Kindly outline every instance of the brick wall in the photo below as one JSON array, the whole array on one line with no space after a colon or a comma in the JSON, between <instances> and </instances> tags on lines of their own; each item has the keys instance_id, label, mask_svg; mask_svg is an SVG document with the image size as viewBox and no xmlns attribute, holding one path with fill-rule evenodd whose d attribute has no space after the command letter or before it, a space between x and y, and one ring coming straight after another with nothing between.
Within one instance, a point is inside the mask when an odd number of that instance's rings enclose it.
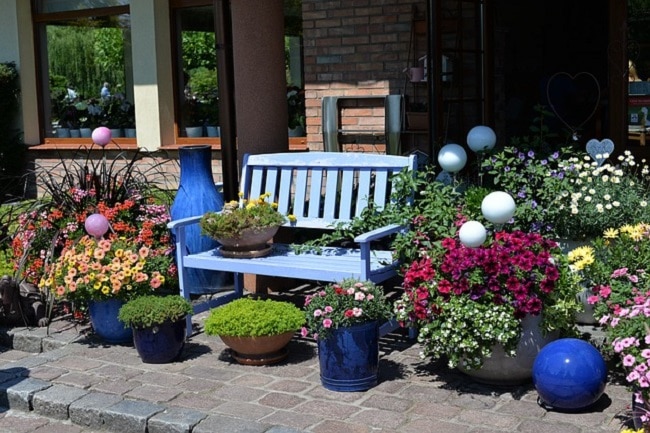
<instances>
[{"instance_id":1,"label":"brick wall","mask_svg":"<svg viewBox=\"0 0 650 433\"><path fill-rule=\"evenodd\" d=\"M304 73L306 96L307 139L310 150L323 149L321 109L322 98L326 96L373 95L402 94L410 91L405 75L402 71L409 65L409 50L414 3L421 12L427 7L424 1L404 0L397 1L379 0L345 0L339 1L303 0ZM343 110L341 121L343 128L356 129L374 129L383 130L384 108L363 103L360 109L353 109L355 103L350 103L347 110Z\"/></svg>"}]
</instances>

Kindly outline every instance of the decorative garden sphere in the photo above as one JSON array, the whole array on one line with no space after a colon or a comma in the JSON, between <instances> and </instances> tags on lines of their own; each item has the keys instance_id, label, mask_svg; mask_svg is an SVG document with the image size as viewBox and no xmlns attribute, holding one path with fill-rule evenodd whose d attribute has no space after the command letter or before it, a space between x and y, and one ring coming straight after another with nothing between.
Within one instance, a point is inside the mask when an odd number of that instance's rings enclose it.
<instances>
[{"instance_id":1,"label":"decorative garden sphere","mask_svg":"<svg viewBox=\"0 0 650 433\"><path fill-rule=\"evenodd\" d=\"M602 395L606 387L607 369L604 359L599 351L586 341L573 338L563 338L550 343L544 346L536 358L533 367L533 382L542 403L551 408L570 411L585 408L595 403Z\"/></svg>"},{"instance_id":2,"label":"decorative garden sphere","mask_svg":"<svg viewBox=\"0 0 650 433\"><path fill-rule=\"evenodd\" d=\"M479 152L489 150L495 146L496 142L496 135L494 131L488 126L479 125L472 128L469 132L467 136L467 143L471 150L475 152Z\"/></svg>"},{"instance_id":3,"label":"decorative garden sphere","mask_svg":"<svg viewBox=\"0 0 650 433\"><path fill-rule=\"evenodd\" d=\"M107 145L111 140L111 132L109 128L101 126L103 127L98 127L94 129L91 136L94 143L102 147Z\"/></svg>"},{"instance_id":4,"label":"decorative garden sphere","mask_svg":"<svg viewBox=\"0 0 650 433\"><path fill-rule=\"evenodd\" d=\"M487 235L486 229L480 222L476 221L468 221L463 224L459 230L459 238L462 244L468 247L473 248L477 247L481 245L485 242Z\"/></svg>"},{"instance_id":5,"label":"decorative garden sphere","mask_svg":"<svg viewBox=\"0 0 650 433\"><path fill-rule=\"evenodd\" d=\"M487 195L482 201L481 208L483 215L487 220L495 224L503 224L510 220L514 215L516 208L514 200L508 193L500 191L496 191Z\"/></svg>"},{"instance_id":6,"label":"decorative garden sphere","mask_svg":"<svg viewBox=\"0 0 650 433\"><path fill-rule=\"evenodd\" d=\"M109 221L104 215L96 213L88 216L85 221L84 226L88 233L96 238L100 238L108 231L109 227Z\"/></svg>"},{"instance_id":7,"label":"decorative garden sphere","mask_svg":"<svg viewBox=\"0 0 650 433\"><path fill-rule=\"evenodd\" d=\"M467 155L463 147L457 144L447 144L441 148L438 154L438 162L441 168L446 171L451 173L455 173L461 170L465 165L467 161Z\"/></svg>"}]
</instances>

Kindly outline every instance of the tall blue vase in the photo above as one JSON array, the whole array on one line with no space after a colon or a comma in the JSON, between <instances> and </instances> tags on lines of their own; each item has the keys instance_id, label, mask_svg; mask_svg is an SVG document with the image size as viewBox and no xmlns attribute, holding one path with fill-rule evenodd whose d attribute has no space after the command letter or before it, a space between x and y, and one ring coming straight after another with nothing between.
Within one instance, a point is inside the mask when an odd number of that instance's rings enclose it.
<instances>
[{"instance_id":1,"label":"tall blue vase","mask_svg":"<svg viewBox=\"0 0 650 433\"><path fill-rule=\"evenodd\" d=\"M118 320L118 314L120 309L124 302L116 299L110 299L99 301L89 301L88 306L89 316L95 333L106 342L119 344L131 342L133 337L132 329L124 326L124 324Z\"/></svg>"},{"instance_id":2,"label":"tall blue vase","mask_svg":"<svg viewBox=\"0 0 650 433\"><path fill-rule=\"evenodd\" d=\"M378 383L379 337L379 329L378 322L370 322L368 323L334 329L327 338L318 340L318 354L319 358L321 383L327 390L349 392L356 391L364 391L373 387Z\"/></svg>"},{"instance_id":3,"label":"tall blue vase","mask_svg":"<svg viewBox=\"0 0 650 433\"><path fill-rule=\"evenodd\" d=\"M180 180L178 190L170 210L171 218L173 220L202 215L209 211L220 211L223 207L224 201L223 194L217 188L213 179L211 161L211 147L207 145L179 147L180 173ZM186 287L191 294L199 294L213 293L223 286L232 283L232 276L227 273L196 269L185 269L186 277ZM201 235L200 225L193 225L186 228L186 239L189 253L196 253L213 249L219 246L218 242L207 236Z\"/></svg>"}]
</instances>

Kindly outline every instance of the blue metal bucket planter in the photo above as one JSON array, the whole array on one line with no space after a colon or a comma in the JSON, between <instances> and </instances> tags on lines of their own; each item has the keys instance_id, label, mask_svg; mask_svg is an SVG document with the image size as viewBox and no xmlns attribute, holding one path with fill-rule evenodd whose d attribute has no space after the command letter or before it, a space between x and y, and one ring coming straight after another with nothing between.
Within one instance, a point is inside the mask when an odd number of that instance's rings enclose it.
<instances>
[{"instance_id":1,"label":"blue metal bucket planter","mask_svg":"<svg viewBox=\"0 0 650 433\"><path fill-rule=\"evenodd\" d=\"M106 342L119 344L122 343L128 343L132 341L132 328L125 328L124 324L118 320L118 313L124 301L113 299L109 300L95 301L89 301L88 306L90 319L95 333Z\"/></svg>"},{"instance_id":2,"label":"blue metal bucket planter","mask_svg":"<svg viewBox=\"0 0 650 433\"><path fill-rule=\"evenodd\" d=\"M328 338L318 340L318 351L321 375L321 383L326 389L345 392L364 391L373 387L378 383L379 337L379 331L378 322L369 322L369 323L336 329L332 331Z\"/></svg>"}]
</instances>

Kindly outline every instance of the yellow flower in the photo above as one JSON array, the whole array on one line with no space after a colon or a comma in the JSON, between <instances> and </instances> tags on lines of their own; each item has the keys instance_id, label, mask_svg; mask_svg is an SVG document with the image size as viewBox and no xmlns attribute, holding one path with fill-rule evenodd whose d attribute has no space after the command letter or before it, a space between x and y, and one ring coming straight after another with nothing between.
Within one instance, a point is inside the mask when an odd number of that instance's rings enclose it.
<instances>
[{"instance_id":1,"label":"yellow flower","mask_svg":"<svg viewBox=\"0 0 650 433\"><path fill-rule=\"evenodd\" d=\"M297 221L297 217L293 214L289 214L288 216L287 214L287 218L288 218L291 223L292 221L292 223Z\"/></svg>"},{"instance_id":2,"label":"yellow flower","mask_svg":"<svg viewBox=\"0 0 650 433\"><path fill-rule=\"evenodd\" d=\"M618 237L619 233L619 231L613 228L609 228L603 233L604 238L609 239L614 239Z\"/></svg>"}]
</instances>

